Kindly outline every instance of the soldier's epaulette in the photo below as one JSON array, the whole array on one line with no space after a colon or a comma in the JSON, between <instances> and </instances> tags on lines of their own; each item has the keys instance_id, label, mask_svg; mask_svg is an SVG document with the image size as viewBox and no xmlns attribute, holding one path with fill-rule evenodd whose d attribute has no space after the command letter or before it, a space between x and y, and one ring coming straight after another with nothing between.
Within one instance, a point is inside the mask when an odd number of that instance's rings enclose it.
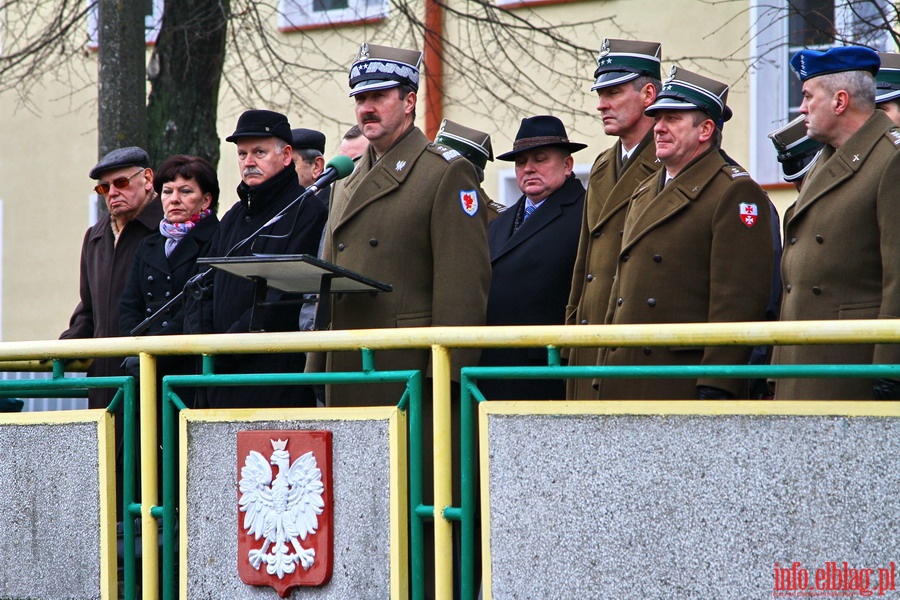
<instances>
[{"instance_id":1,"label":"soldier's epaulette","mask_svg":"<svg viewBox=\"0 0 900 600\"><path fill-rule=\"evenodd\" d=\"M887 131L887 135L892 142L896 146L900 146L900 128L896 127L893 127Z\"/></svg>"},{"instance_id":2,"label":"soldier's epaulette","mask_svg":"<svg viewBox=\"0 0 900 600\"><path fill-rule=\"evenodd\" d=\"M507 205L504 205L494 201L490 201L488 204L490 208L499 213L503 212L509 208Z\"/></svg>"},{"instance_id":3,"label":"soldier's epaulette","mask_svg":"<svg viewBox=\"0 0 900 600\"><path fill-rule=\"evenodd\" d=\"M745 170L739 166L733 165L728 164L723 167L723 171L730 176L732 180L736 179L740 177L749 177L749 173Z\"/></svg>"},{"instance_id":4,"label":"soldier's epaulette","mask_svg":"<svg viewBox=\"0 0 900 600\"><path fill-rule=\"evenodd\" d=\"M449 162L463 155L456 150L440 144L435 144L433 143L428 145L428 150L441 156L447 161Z\"/></svg>"}]
</instances>

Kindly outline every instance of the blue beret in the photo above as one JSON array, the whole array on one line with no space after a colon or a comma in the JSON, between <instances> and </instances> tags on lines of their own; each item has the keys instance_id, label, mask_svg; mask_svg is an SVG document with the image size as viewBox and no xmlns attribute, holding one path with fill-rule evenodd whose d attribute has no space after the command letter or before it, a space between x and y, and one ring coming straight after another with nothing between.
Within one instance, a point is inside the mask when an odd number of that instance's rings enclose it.
<instances>
[{"instance_id":1,"label":"blue beret","mask_svg":"<svg viewBox=\"0 0 900 600\"><path fill-rule=\"evenodd\" d=\"M137 146L131 146L114 150L106 154L89 172L89 178L98 180L104 172L110 171L130 166L138 166L144 168L149 168L150 162L147 152Z\"/></svg>"},{"instance_id":2,"label":"blue beret","mask_svg":"<svg viewBox=\"0 0 900 600\"><path fill-rule=\"evenodd\" d=\"M850 71L867 71L876 76L880 66L880 59L877 52L867 48L856 46L833 47L825 52L821 52L813 50L802 50L798 52L791 58L790 63L791 68L802 82L822 75Z\"/></svg>"}]
</instances>

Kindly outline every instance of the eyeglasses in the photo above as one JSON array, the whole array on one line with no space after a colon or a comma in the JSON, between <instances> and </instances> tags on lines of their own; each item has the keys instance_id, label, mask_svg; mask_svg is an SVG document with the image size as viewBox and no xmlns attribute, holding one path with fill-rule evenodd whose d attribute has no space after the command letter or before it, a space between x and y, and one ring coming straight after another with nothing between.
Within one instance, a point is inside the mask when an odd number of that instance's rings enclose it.
<instances>
[{"instance_id":1,"label":"eyeglasses","mask_svg":"<svg viewBox=\"0 0 900 600\"><path fill-rule=\"evenodd\" d=\"M111 185L119 189L125 189L129 184L130 180L139 174L143 173L144 169L141 170L128 177L120 177L112 180ZM110 182L101 182L93 188L96 193L104 196L108 194L110 190Z\"/></svg>"}]
</instances>

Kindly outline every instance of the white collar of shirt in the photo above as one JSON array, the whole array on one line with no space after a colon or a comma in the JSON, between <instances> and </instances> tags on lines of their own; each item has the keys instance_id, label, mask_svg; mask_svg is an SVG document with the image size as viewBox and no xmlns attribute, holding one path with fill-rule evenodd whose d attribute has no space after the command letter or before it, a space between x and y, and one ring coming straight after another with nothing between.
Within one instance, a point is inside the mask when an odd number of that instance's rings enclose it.
<instances>
[{"instance_id":1,"label":"white collar of shirt","mask_svg":"<svg viewBox=\"0 0 900 600\"><path fill-rule=\"evenodd\" d=\"M622 161L623 163L628 161L635 150L636 146L628 150L623 143L621 147L622 149Z\"/></svg>"},{"instance_id":2,"label":"white collar of shirt","mask_svg":"<svg viewBox=\"0 0 900 600\"><path fill-rule=\"evenodd\" d=\"M673 180L675 176L670 175L667 170L665 178L664 185L665 186L671 181Z\"/></svg>"}]
</instances>

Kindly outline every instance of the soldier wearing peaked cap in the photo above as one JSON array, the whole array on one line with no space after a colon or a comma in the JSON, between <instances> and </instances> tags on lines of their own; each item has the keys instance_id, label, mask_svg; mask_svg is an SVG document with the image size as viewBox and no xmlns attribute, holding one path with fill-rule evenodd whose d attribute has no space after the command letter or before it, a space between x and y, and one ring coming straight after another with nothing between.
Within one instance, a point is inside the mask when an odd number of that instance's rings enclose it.
<instances>
[{"instance_id":1,"label":"soldier wearing peaked cap","mask_svg":"<svg viewBox=\"0 0 900 600\"><path fill-rule=\"evenodd\" d=\"M514 161L517 184L522 193L518 201L489 225L488 235L492 272L486 325L562 325L583 209L584 187L572 172L574 161L572 153L584 149L586 144L570 141L563 123L555 116L541 115L523 119L511 151L498 156L498 160ZM487 399L563 399L566 393L563 380L486 380L478 384ZM492 348L483 350L481 362L482 366L538 366L547 364L546 348Z\"/></svg>"},{"instance_id":2,"label":"soldier wearing peaked cap","mask_svg":"<svg viewBox=\"0 0 900 600\"><path fill-rule=\"evenodd\" d=\"M777 151L777 159L781 166L784 180L793 183L797 190L801 189L804 177L811 167L822 148L823 144L808 137L804 117L800 115L787 124L768 134Z\"/></svg>"},{"instance_id":3,"label":"soldier wearing peaked cap","mask_svg":"<svg viewBox=\"0 0 900 600\"><path fill-rule=\"evenodd\" d=\"M656 159L652 136L653 119L643 113L655 100L661 85L661 44L653 42L613 39L605 39L602 44L591 90L597 93L597 107L605 134L616 137L616 143L597 157L590 172L585 200L577 253L566 310L566 324L603 324L614 277L627 204L638 184L660 168L661 164ZM589 379L572 379L567 381L567 398L572 399L596 398L597 392ZM597 365L600 351L596 348L574 348L569 350L569 365Z\"/></svg>"},{"instance_id":4,"label":"soldier wearing peaked cap","mask_svg":"<svg viewBox=\"0 0 900 600\"><path fill-rule=\"evenodd\" d=\"M881 60L876 52L863 47L841 47L822 52L801 49L789 62L804 86L801 108L809 137L826 145L807 174L802 191L784 217L785 244L782 262L783 290L780 320L815 320L897 318L900 314L900 199L896 189L900 176L900 131L883 111L875 110L875 77ZM843 379L784 379L776 381L776 399L886 399L900 397L896 380ZM773 364L900 364L900 346L892 344L847 345L781 346L774 349Z\"/></svg>"},{"instance_id":5,"label":"soldier wearing peaked cap","mask_svg":"<svg viewBox=\"0 0 900 600\"><path fill-rule=\"evenodd\" d=\"M772 229L766 195L741 167L727 164L717 149L718 121L724 114L729 86L674 66L655 103L645 111L656 120L654 127L656 153L664 168L641 183L634 193L627 208L615 282L612 287L606 322L616 324L747 321L764 320L769 299L773 267ZM600 399L719 399L744 396L747 382L739 379L703 378L699 379L605 379L598 382ZM610 366L637 365L712 365L747 364L751 348L684 346L647 348L610 348L601 354L602 364Z\"/></svg>"},{"instance_id":6,"label":"soldier wearing peaked cap","mask_svg":"<svg viewBox=\"0 0 900 600\"><path fill-rule=\"evenodd\" d=\"M443 119L435 139L435 143L457 151L474 165L480 182L484 181L484 170L488 161L494 161L490 135L447 119ZM479 194L483 201L488 212L488 220L491 221L499 215L506 207L501 204L492 201L483 189L479 187Z\"/></svg>"},{"instance_id":7,"label":"soldier wearing peaked cap","mask_svg":"<svg viewBox=\"0 0 900 600\"><path fill-rule=\"evenodd\" d=\"M884 111L896 125L900 126L900 54L894 53L879 53L880 67L876 77L876 104L877 108Z\"/></svg>"}]
</instances>

